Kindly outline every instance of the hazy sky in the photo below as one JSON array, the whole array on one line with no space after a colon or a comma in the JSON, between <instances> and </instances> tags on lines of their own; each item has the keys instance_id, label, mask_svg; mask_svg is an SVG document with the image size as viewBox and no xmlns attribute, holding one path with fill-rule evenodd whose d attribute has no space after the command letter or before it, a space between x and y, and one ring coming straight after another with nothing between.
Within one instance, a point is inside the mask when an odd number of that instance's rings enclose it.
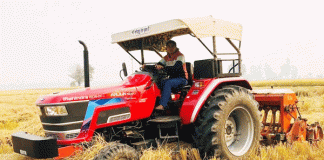
<instances>
[{"instance_id":1,"label":"hazy sky","mask_svg":"<svg viewBox=\"0 0 324 160\"><path fill-rule=\"evenodd\" d=\"M167 1L144 1L140 0L132 1L35 1L2 1L0 7L0 90L7 89L45 88L56 87L68 87L72 80L68 75L74 64L83 64L83 47L79 44L78 40L84 41L88 47L90 63L95 69L94 76L90 86L106 85L120 81L119 74L122 62L126 61L129 69L132 65L128 54L116 44L111 44L111 34L169 20L176 19L207 16L211 15L215 18L240 23L243 27L242 45L241 50L244 64L248 67L254 64L268 63L276 72L280 73L280 66L286 62L286 58L290 58L291 63L298 68L298 74L302 77L310 72L314 75L324 73L323 45L324 41L324 28L323 17L324 13L322 1L295 1L291 0L269 1L251 1L247 0L227 1L219 1L215 0L207 1ZM192 61L200 58L190 43L195 42L201 48L201 43L196 40L179 39L177 42L181 51L185 54L187 61Z\"/></svg>"}]
</instances>

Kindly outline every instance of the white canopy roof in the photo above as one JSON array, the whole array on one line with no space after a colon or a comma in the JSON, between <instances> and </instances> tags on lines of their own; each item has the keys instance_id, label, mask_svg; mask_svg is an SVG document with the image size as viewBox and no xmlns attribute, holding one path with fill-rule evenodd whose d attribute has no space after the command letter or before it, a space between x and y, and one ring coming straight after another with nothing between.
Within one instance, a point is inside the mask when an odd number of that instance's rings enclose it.
<instances>
[{"instance_id":1,"label":"white canopy roof","mask_svg":"<svg viewBox=\"0 0 324 160\"><path fill-rule=\"evenodd\" d=\"M210 36L223 37L237 40L241 40L242 34L242 27L240 24L213 18L213 17L210 16L206 17L195 18L181 19L176 19L163 22L131 30L114 34L112 36L112 43L116 43L128 41L157 35L169 32L176 31L181 32L173 35L173 36L177 36L190 33L194 34L197 38L212 37Z\"/></svg>"}]
</instances>

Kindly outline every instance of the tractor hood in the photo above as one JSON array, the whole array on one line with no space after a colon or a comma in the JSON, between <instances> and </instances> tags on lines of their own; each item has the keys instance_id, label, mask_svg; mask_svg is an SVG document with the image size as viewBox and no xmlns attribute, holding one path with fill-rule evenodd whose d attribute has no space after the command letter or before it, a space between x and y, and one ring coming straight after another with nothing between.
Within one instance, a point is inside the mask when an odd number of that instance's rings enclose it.
<instances>
[{"instance_id":1,"label":"tractor hood","mask_svg":"<svg viewBox=\"0 0 324 160\"><path fill-rule=\"evenodd\" d=\"M152 78L150 74L145 72L139 72L141 73L136 73L129 76L123 81L120 83L108 86L102 87L95 87L91 88L91 87L87 88L72 90L60 92L52 93L52 94L40 97L36 102L36 105L58 104L62 103L66 103L80 101L88 101L100 99L123 98L138 96L139 92L137 88L143 86L150 85L152 82Z\"/></svg>"}]
</instances>

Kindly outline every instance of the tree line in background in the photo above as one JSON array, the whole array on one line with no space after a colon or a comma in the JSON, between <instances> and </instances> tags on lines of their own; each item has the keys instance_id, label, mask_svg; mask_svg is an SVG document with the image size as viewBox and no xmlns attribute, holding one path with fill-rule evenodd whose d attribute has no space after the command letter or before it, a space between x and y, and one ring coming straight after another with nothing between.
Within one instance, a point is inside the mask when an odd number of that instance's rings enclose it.
<instances>
[{"instance_id":1,"label":"tree line in background","mask_svg":"<svg viewBox=\"0 0 324 160\"><path fill-rule=\"evenodd\" d=\"M280 68L280 73L276 73L273 69L268 63L262 64L253 65L249 68L249 72L247 72L247 68L246 65L242 64L242 76L247 79L250 80L270 80L289 79L293 79L312 78L324 78L324 75L322 74L315 76L310 72L306 75L302 77L298 74L298 69L296 66L292 65L289 58L287 58L285 64L283 64Z\"/></svg>"},{"instance_id":2,"label":"tree line in background","mask_svg":"<svg viewBox=\"0 0 324 160\"><path fill-rule=\"evenodd\" d=\"M292 65L289 58L287 58L285 64L283 64L280 68L280 73L276 73L273 69L268 63L260 64L253 65L248 69L244 63L242 65L242 76L248 80L253 80L251 81L260 80L272 80L289 79L293 79L314 78L324 78L324 74L317 75L315 76L310 72L306 75L302 77L298 74L298 69L296 66ZM74 87L75 86L81 86L84 82L84 69L81 65L77 64L72 67L72 69L69 75L68 76L74 80L70 83L70 86ZM93 77L94 69L91 65L89 67L90 81Z\"/></svg>"},{"instance_id":3,"label":"tree line in background","mask_svg":"<svg viewBox=\"0 0 324 160\"><path fill-rule=\"evenodd\" d=\"M71 71L70 72L69 77L73 79L73 80L70 84L71 87L80 86L84 83L84 68L80 66L82 65L77 64L73 66ZM90 64L89 66L89 75L90 81L93 77L94 69Z\"/></svg>"}]
</instances>

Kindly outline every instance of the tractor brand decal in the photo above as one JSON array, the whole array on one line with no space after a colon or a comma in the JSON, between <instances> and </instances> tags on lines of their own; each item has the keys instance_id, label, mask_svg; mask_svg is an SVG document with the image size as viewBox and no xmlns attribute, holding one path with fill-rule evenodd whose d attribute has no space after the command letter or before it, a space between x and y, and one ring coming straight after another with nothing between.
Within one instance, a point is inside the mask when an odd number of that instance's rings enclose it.
<instances>
[{"instance_id":1,"label":"tractor brand decal","mask_svg":"<svg viewBox=\"0 0 324 160\"><path fill-rule=\"evenodd\" d=\"M90 99L102 98L104 96L100 95L90 95L89 98Z\"/></svg>"},{"instance_id":2,"label":"tractor brand decal","mask_svg":"<svg viewBox=\"0 0 324 160\"><path fill-rule=\"evenodd\" d=\"M114 92L109 95L112 97L119 97L128 96L132 96L136 94L133 92Z\"/></svg>"},{"instance_id":3,"label":"tractor brand decal","mask_svg":"<svg viewBox=\"0 0 324 160\"><path fill-rule=\"evenodd\" d=\"M134 29L132 32L133 35L141 35L149 32L150 31L150 27L148 26L140 28L137 29Z\"/></svg>"},{"instance_id":4,"label":"tractor brand decal","mask_svg":"<svg viewBox=\"0 0 324 160\"><path fill-rule=\"evenodd\" d=\"M81 96L77 97L63 97L63 101L69 101L82 100L87 100L90 98L87 96Z\"/></svg>"},{"instance_id":5,"label":"tractor brand decal","mask_svg":"<svg viewBox=\"0 0 324 160\"><path fill-rule=\"evenodd\" d=\"M91 96L86 96L72 97L63 97L63 101L71 101L84 100L95 99L104 97L101 95L89 95Z\"/></svg>"}]
</instances>

